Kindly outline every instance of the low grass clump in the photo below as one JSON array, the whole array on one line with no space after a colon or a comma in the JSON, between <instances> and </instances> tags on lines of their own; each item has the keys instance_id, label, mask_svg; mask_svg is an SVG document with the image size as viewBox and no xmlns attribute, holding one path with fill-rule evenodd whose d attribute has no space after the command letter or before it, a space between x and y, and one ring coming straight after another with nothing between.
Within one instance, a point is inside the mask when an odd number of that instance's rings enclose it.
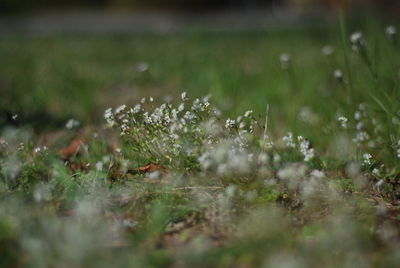
<instances>
[{"instance_id":1,"label":"low grass clump","mask_svg":"<svg viewBox=\"0 0 400 268\"><path fill-rule=\"evenodd\" d=\"M244 111L220 109L211 95L201 97L183 92L177 97L164 100L146 95L138 104L129 103L106 109L102 126L81 126L77 120L67 121L67 130L37 135L27 126L3 128L0 143L0 222L1 264L5 266L67 266L220 267L299 267L320 266L333 267L374 266L399 267L399 171L398 163L400 148L398 87L400 77L399 54L394 25L387 28L385 37L375 43L369 40L384 36L385 32L370 38L357 31L348 38L343 24L341 49L330 46L324 46L320 68L329 73L318 91L311 97L308 91L295 92L316 74L305 70L300 77L301 62L285 52L280 55L281 73L286 79L291 98L280 101L299 108L296 117L281 116L275 103L267 101L260 106ZM299 106L306 99L325 100L315 109L312 103Z\"/></svg>"}]
</instances>

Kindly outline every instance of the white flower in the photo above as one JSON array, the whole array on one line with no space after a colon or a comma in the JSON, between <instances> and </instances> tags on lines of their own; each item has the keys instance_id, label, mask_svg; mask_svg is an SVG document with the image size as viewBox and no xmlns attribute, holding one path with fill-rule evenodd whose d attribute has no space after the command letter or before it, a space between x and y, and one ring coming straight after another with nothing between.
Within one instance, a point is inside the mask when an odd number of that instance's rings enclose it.
<instances>
[{"instance_id":1,"label":"white flower","mask_svg":"<svg viewBox=\"0 0 400 268\"><path fill-rule=\"evenodd\" d=\"M291 148L295 148L296 145L295 144L293 140L293 133L291 132L289 132L286 137L285 135L282 139L286 146Z\"/></svg>"},{"instance_id":2,"label":"white flower","mask_svg":"<svg viewBox=\"0 0 400 268\"><path fill-rule=\"evenodd\" d=\"M310 174L311 176L316 178L320 179L325 177L325 173L323 171L317 170L313 170Z\"/></svg>"},{"instance_id":3,"label":"white flower","mask_svg":"<svg viewBox=\"0 0 400 268\"><path fill-rule=\"evenodd\" d=\"M307 169L308 168L304 165L296 163L291 163L293 164L288 164L279 170L277 174L278 177L283 180L295 180L303 178L305 176Z\"/></svg>"},{"instance_id":4,"label":"white flower","mask_svg":"<svg viewBox=\"0 0 400 268\"><path fill-rule=\"evenodd\" d=\"M112 110L112 108L107 108L109 109L106 109L104 113L104 117L106 120L108 125L111 127L115 124L114 116Z\"/></svg>"},{"instance_id":5,"label":"white flower","mask_svg":"<svg viewBox=\"0 0 400 268\"><path fill-rule=\"evenodd\" d=\"M333 54L334 50L332 46L328 45L324 46L322 49L322 53L327 56L329 56Z\"/></svg>"},{"instance_id":6,"label":"white flower","mask_svg":"<svg viewBox=\"0 0 400 268\"><path fill-rule=\"evenodd\" d=\"M366 154L363 154L363 163L366 165L371 165L372 161L371 163L372 155L368 153L364 153Z\"/></svg>"},{"instance_id":7,"label":"white flower","mask_svg":"<svg viewBox=\"0 0 400 268\"><path fill-rule=\"evenodd\" d=\"M79 126L80 122L74 119L69 119L66 124L65 127L68 129L72 129Z\"/></svg>"},{"instance_id":8,"label":"white flower","mask_svg":"<svg viewBox=\"0 0 400 268\"><path fill-rule=\"evenodd\" d=\"M268 154L264 153L260 153L258 156L258 164L263 165L267 164L269 160L269 158Z\"/></svg>"},{"instance_id":9,"label":"white flower","mask_svg":"<svg viewBox=\"0 0 400 268\"><path fill-rule=\"evenodd\" d=\"M360 130L364 127L364 123L362 122L358 122L356 126L357 131L358 130Z\"/></svg>"},{"instance_id":10,"label":"white flower","mask_svg":"<svg viewBox=\"0 0 400 268\"><path fill-rule=\"evenodd\" d=\"M392 25L391 25L387 27L385 31L387 35L389 38L393 38L394 35L396 35L397 31L395 27Z\"/></svg>"},{"instance_id":11,"label":"white flower","mask_svg":"<svg viewBox=\"0 0 400 268\"><path fill-rule=\"evenodd\" d=\"M354 117L356 120L360 120L362 116L362 113L360 111L356 111L354 115Z\"/></svg>"},{"instance_id":12,"label":"white flower","mask_svg":"<svg viewBox=\"0 0 400 268\"><path fill-rule=\"evenodd\" d=\"M147 174L147 177L150 179L160 179L162 177L162 173L158 170L155 171Z\"/></svg>"},{"instance_id":13,"label":"white flower","mask_svg":"<svg viewBox=\"0 0 400 268\"><path fill-rule=\"evenodd\" d=\"M336 69L338 70L335 70L333 74L336 80L337 79L338 81L342 81L343 79L343 73L340 69Z\"/></svg>"},{"instance_id":14,"label":"white flower","mask_svg":"<svg viewBox=\"0 0 400 268\"><path fill-rule=\"evenodd\" d=\"M361 131L357 132L357 133L355 138L353 138L353 142L358 143L366 141L369 139L369 135L364 131Z\"/></svg>"},{"instance_id":15,"label":"white flower","mask_svg":"<svg viewBox=\"0 0 400 268\"><path fill-rule=\"evenodd\" d=\"M346 117L342 116L338 117L337 119L341 124L342 127L346 129L348 128L348 124L346 123L348 123L348 119Z\"/></svg>"},{"instance_id":16,"label":"white flower","mask_svg":"<svg viewBox=\"0 0 400 268\"><path fill-rule=\"evenodd\" d=\"M198 161L203 170L207 170L208 169L212 166L213 162L211 158L211 153L209 152L204 152L198 159Z\"/></svg>"},{"instance_id":17,"label":"white flower","mask_svg":"<svg viewBox=\"0 0 400 268\"><path fill-rule=\"evenodd\" d=\"M184 114L184 118L189 121L196 119L196 115L193 113L189 111L188 111Z\"/></svg>"},{"instance_id":18,"label":"white flower","mask_svg":"<svg viewBox=\"0 0 400 268\"><path fill-rule=\"evenodd\" d=\"M400 158L400 140L398 140L397 145L397 158Z\"/></svg>"},{"instance_id":19,"label":"white flower","mask_svg":"<svg viewBox=\"0 0 400 268\"><path fill-rule=\"evenodd\" d=\"M298 136L298 140L300 143L300 151L303 155L304 156L304 160L305 162L309 162L311 160L315 157L315 153L313 148L311 146L310 142L306 139L301 136Z\"/></svg>"},{"instance_id":20,"label":"white flower","mask_svg":"<svg viewBox=\"0 0 400 268\"><path fill-rule=\"evenodd\" d=\"M95 165L97 171L102 171L103 169L103 162L102 161L98 161Z\"/></svg>"},{"instance_id":21,"label":"white flower","mask_svg":"<svg viewBox=\"0 0 400 268\"><path fill-rule=\"evenodd\" d=\"M375 185L377 186L375 187L380 187L384 184L384 180L382 179L380 179Z\"/></svg>"},{"instance_id":22,"label":"white flower","mask_svg":"<svg viewBox=\"0 0 400 268\"><path fill-rule=\"evenodd\" d=\"M311 108L304 106L306 107L301 107L300 111L298 116L301 121L311 124L316 124L319 120L319 118L317 114L313 112Z\"/></svg>"},{"instance_id":23,"label":"white flower","mask_svg":"<svg viewBox=\"0 0 400 268\"><path fill-rule=\"evenodd\" d=\"M249 110L244 113L244 117L250 117L252 115L253 111L251 110Z\"/></svg>"},{"instance_id":24,"label":"white flower","mask_svg":"<svg viewBox=\"0 0 400 268\"><path fill-rule=\"evenodd\" d=\"M363 40L363 34L360 32L356 32L354 33L350 36L350 40L352 44L356 45L360 45Z\"/></svg>"},{"instance_id":25,"label":"white flower","mask_svg":"<svg viewBox=\"0 0 400 268\"><path fill-rule=\"evenodd\" d=\"M133 113L135 114L140 112L141 110L141 104L136 104L133 109L132 112Z\"/></svg>"},{"instance_id":26,"label":"white flower","mask_svg":"<svg viewBox=\"0 0 400 268\"><path fill-rule=\"evenodd\" d=\"M282 62L286 62L286 63L290 61L290 55L286 53L282 53L280 56L281 63Z\"/></svg>"},{"instance_id":27,"label":"white flower","mask_svg":"<svg viewBox=\"0 0 400 268\"><path fill-rule=\"evenodd\" d=\"M136 65L136 69L140 72L144 72L148 70L149 68L149 67L148 63L144 62L140 62Z\"/></svg>"},{"instance_id":28,"label":"white flower","mask_svg":"<svg viewBox=\"0 0 400 268\"><path fill-rule=\"evenodd\" d=\"M236 122L235 121L235 120L229 118L226 120L225 127L229 129L229 128L233 128L234 127Z\"/></svg>"},{"instance_id":29,"label":"white flower","mask_svg":"<svg viewBox=\"0 0 400 268\"><path fill-rule=\"evenodd\" d=\"M376 176L380 176L380 170L378 168L374 168L372 171L372 175L373 174Z\"/></svg>"},{"instance_id":30,"label":"white flower","mask_svg":"<svg viewBox=\"0 0 400 268\"><path fill-rule=\"evenodd\" d=\"M183 101L187 101L188 100L187 93L186 92L182 92L181 95L181 100Z\"/></svg>"},{"instance_id":31,"label":"white flower","mask_svg":"<svg viewBox=\"0 0 400 268\"><path fill-rule=\"evenodd\" d=\"M288 69L290 62L291 59L289 54L285 53L283 53L280 55L281 67L284 69Z\"/></svg>"},{"instance_id":32,"label":"white flower","mask_svg":"<svg viewBox=\"0 0 400 268\"><path fill-rule=\"evenodd\" d=\"M118 107L115 109L115 114L119 114L121 112L125 109L126 109L127 106L126 105L122 105Z\"/></svg>"}]
</instances>

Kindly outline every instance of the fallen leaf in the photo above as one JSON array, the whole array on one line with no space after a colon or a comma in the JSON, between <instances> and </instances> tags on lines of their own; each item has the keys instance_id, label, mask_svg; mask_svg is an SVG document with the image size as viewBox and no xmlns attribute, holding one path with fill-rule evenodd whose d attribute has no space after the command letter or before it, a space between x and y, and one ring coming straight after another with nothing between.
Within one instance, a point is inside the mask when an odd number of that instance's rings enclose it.
<instances>
[{"instance_id":1,"label":"fallen leaf","mask_svg":"<svg viewBox=\"0 0 400 268\"><path fill-rule=\"evenodd\" d=\"M64 148L59 151L59 154L63 156L63 158L68 159L75 155L79 155L83 153L84 151L84 139L74 139L68 146Z\"/></svg>"},{"instance_id":2,"label":"fallen leaf","mask_svg":"<svg viewBox=\"0 0 400 268\"><path fill-rule=\"evenodd\" d=\"M159 172L164 173L164 169L161 166L151 162L146 165L142 167L140 167L136 169L129 169L128 172L130 174L140 174L151 173L157 171L161 171Z\"/></svg>"}]
</instances>

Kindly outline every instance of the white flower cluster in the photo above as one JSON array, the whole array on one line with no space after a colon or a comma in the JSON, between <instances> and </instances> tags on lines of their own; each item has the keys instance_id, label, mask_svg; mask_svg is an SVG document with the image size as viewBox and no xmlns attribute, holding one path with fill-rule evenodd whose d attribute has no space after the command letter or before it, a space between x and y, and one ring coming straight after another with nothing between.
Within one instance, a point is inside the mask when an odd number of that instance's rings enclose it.
<instances>
[{"instance_id":1,"label":"white flower cluster","mask_svg":"<svg viewBox=\"0 0 400 268\"><path fill-rule=\"evenodd\" d=\"M337 119L341 125L343 129L355 130L354 136L351 141L356 144L358 147L362 147L364 144L370 147L374 147L376 144L376 140L371 139L371 136L369 130L370 127L373 127L373 131L378 135L381 130L381 126L375 118L369 119L369 115L367 111L367 107L364 103L360 103L358 107L353 116L354 121L350 121L347 117L343 116L339 116ZM379 139L379 135L377 138Z\"/></svg>"},{"instance_id":2,"label":"white flower cluster","mask_svg":"<svg viewBox=\"0 0 400 268\"><path fill-rule=\"evenodd\" d=\"M298 136L297 138L298 146L300 152L304 157L304 161L307 162L311 161L315 156L315 152L310 143L308 139L307 139L302 136ZM293 138L293 134L294 133L290 132L286 135L282 139L286 147L292 148L296 148L296 144Z\"/></svg>"},{"instance_id":3,"label":"white flower cluster","mask_svg":"<svg viewBox=\"0 0 400 268\"><path fill-rule=\"evenodd\" d=\"M313 148L312 148L310 143L308 139L303 138L302 136L298 136L298 139L300 150L304 157L304 161L307 162L311 160L315 157L315 153Z\"/></svg>"},{"instance_id":4,"label":"white flower cluster","mask_svg":"<svg viewBox=\"0 0 400 268\"><path fill-rule=\"evenodd\" d=\"M198 160L203 171L215 171L218 175L222 175L245 174L251 171L251 167L255 164L254 158L254 154L248 152L236 144L234 140L226 140L221 142L215 146L212 146L199 157Z\"/></svg>"},{"instance_id":5,"label":"white flower cluster","mask_svg":"<svg viewBox=\"0 0 400 268\"><path fill-rule=\"evenodd\" d=\"M253 128L258 123L254 117L251 109L234 119L229 118L222 122L218 116L219 112L209 101L209 96L194 100L191 104L185 91L181 96L181 102L176 104L165 103L155 107L153 98L142 99L141 103L131 106L123 105L115 109L110 108L105 111L104 116L108 125L118 129L122 139L132 147L130 151L141 157L154 159L180 168L190 168L197 167L205 174L209 172L222 176L250 174L255 171L266 175L273 164L279 166L280 156L278 152L271 156L268 151L269 147L260 146L260 140L266 141L265 135L258 139L253 133ZM297 150L302 154L304 161L308 162L315 158L315 152L309 141L301 136L294 140L293 134L290 132L282 139L286 146ZM96 168L101 171L100 163ZM268 137L268 143L273 144Z\"/></svg>"},{"instance_id":6,"label":"white flower cluster","mask_svg":"<svg viewBox=\"0 0 400 268\"><path fill-rule=\"evenodd\" d=\"M342 128L347 129L348 127L348 118L344 117L345 116L341 116L336 119L340 122L340 123L342 127Z\"/></svg>"},{"instance_id":7,"label":"white flower cluster","mask_svg":"<svg viewBox=\"0 0 400 268\"><path fill-rule=\"evenodd\" d=\"M372 163L372 155L368 153L364 153L366 154L363 154L363 163L366 165L371 165Z\"/></svg>"},{"instance_id":8,"label":"white flower cluster","mask_svg":"<svg viewBox=\"0 0 400 268\"><path fill-rule=\"evenodd\" d=\"M48 147L46 146L42 146L44 147L37 146L39 147L35 147L33 151L35 154L43 153L44 152L48 150Z\"/></svg>"},{"instance_id":9,"label":"white flower cluster","mask_svg":"<svg viewBox=\"0 0 400 268\"><path fill-rule=\"evenodd\" d=\"M293 133L291 132L289 132L286 137L285 135L282 139L286 146L291 148L295 148L296 147L296 143L295 145L293 138Z\"/></svg>"},{"instance_id":10,"label":"white flower cluster","mask_svg":"<svg viewBox=\"0 0 400 268\"><path fill-rule=\"evenodd\" d=\"M236 119L227 119L225 123L226 131L221 131L222 128L218 125L219 110L211 105L209 101L210 97L209 95L201 99L197 98L190 104L187 92L181 94L182 102L175 105L168 103L161 104L158 108L153 106L154 98L142 99L140 103L130 107L123 105L114 110L110 108L105 111L104 116L108 126L117 128L124 139L134 146L134 150L171 161L180 158L191 157L193 161L205 158L205 156L199 157L204 151L203 145L210 146L225 137L233 140L238 149L247 147L247 135L253 131L254 119L252 115L252 111L247 111ZM233 162L239 162L234 157ZM151 111L147 110L148 107L152 107ZM208 166L203 163L202 166Z\"/></svg>"}]
</instances>

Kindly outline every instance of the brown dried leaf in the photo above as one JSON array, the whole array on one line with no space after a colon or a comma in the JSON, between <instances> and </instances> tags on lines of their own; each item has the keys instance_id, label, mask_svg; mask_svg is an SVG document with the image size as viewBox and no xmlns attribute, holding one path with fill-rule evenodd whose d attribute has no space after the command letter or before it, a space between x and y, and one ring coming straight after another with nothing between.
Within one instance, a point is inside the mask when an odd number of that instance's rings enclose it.
<instances>
[{"instance_id":1,"label":"brown dried leaf","mask_svg":"<svg viewBox=\"0 0 400 268\"><path fill-rule=\"evenodd\" d=\"M62 149L58 152L64 159L68 159L74 156L75 155L81 155L84 151L84 139L80 139L79 138L72 140L72 142L66 147Z\"/></svg>"},{"instance_id":2,"label":"brown dried leaf","mask_svg":"<svg viewBox=\"0 0 400 268\"><path fill-rule=\"evenodd\" d=\"M151 162L146 165L142 167L140 167L136 169L129 169L127 172L130 174L142 174L149 173L157 171L159 171L162 173L164 173L165 172L163 168L161 166Z\"/></svg>"}]
</instances>

